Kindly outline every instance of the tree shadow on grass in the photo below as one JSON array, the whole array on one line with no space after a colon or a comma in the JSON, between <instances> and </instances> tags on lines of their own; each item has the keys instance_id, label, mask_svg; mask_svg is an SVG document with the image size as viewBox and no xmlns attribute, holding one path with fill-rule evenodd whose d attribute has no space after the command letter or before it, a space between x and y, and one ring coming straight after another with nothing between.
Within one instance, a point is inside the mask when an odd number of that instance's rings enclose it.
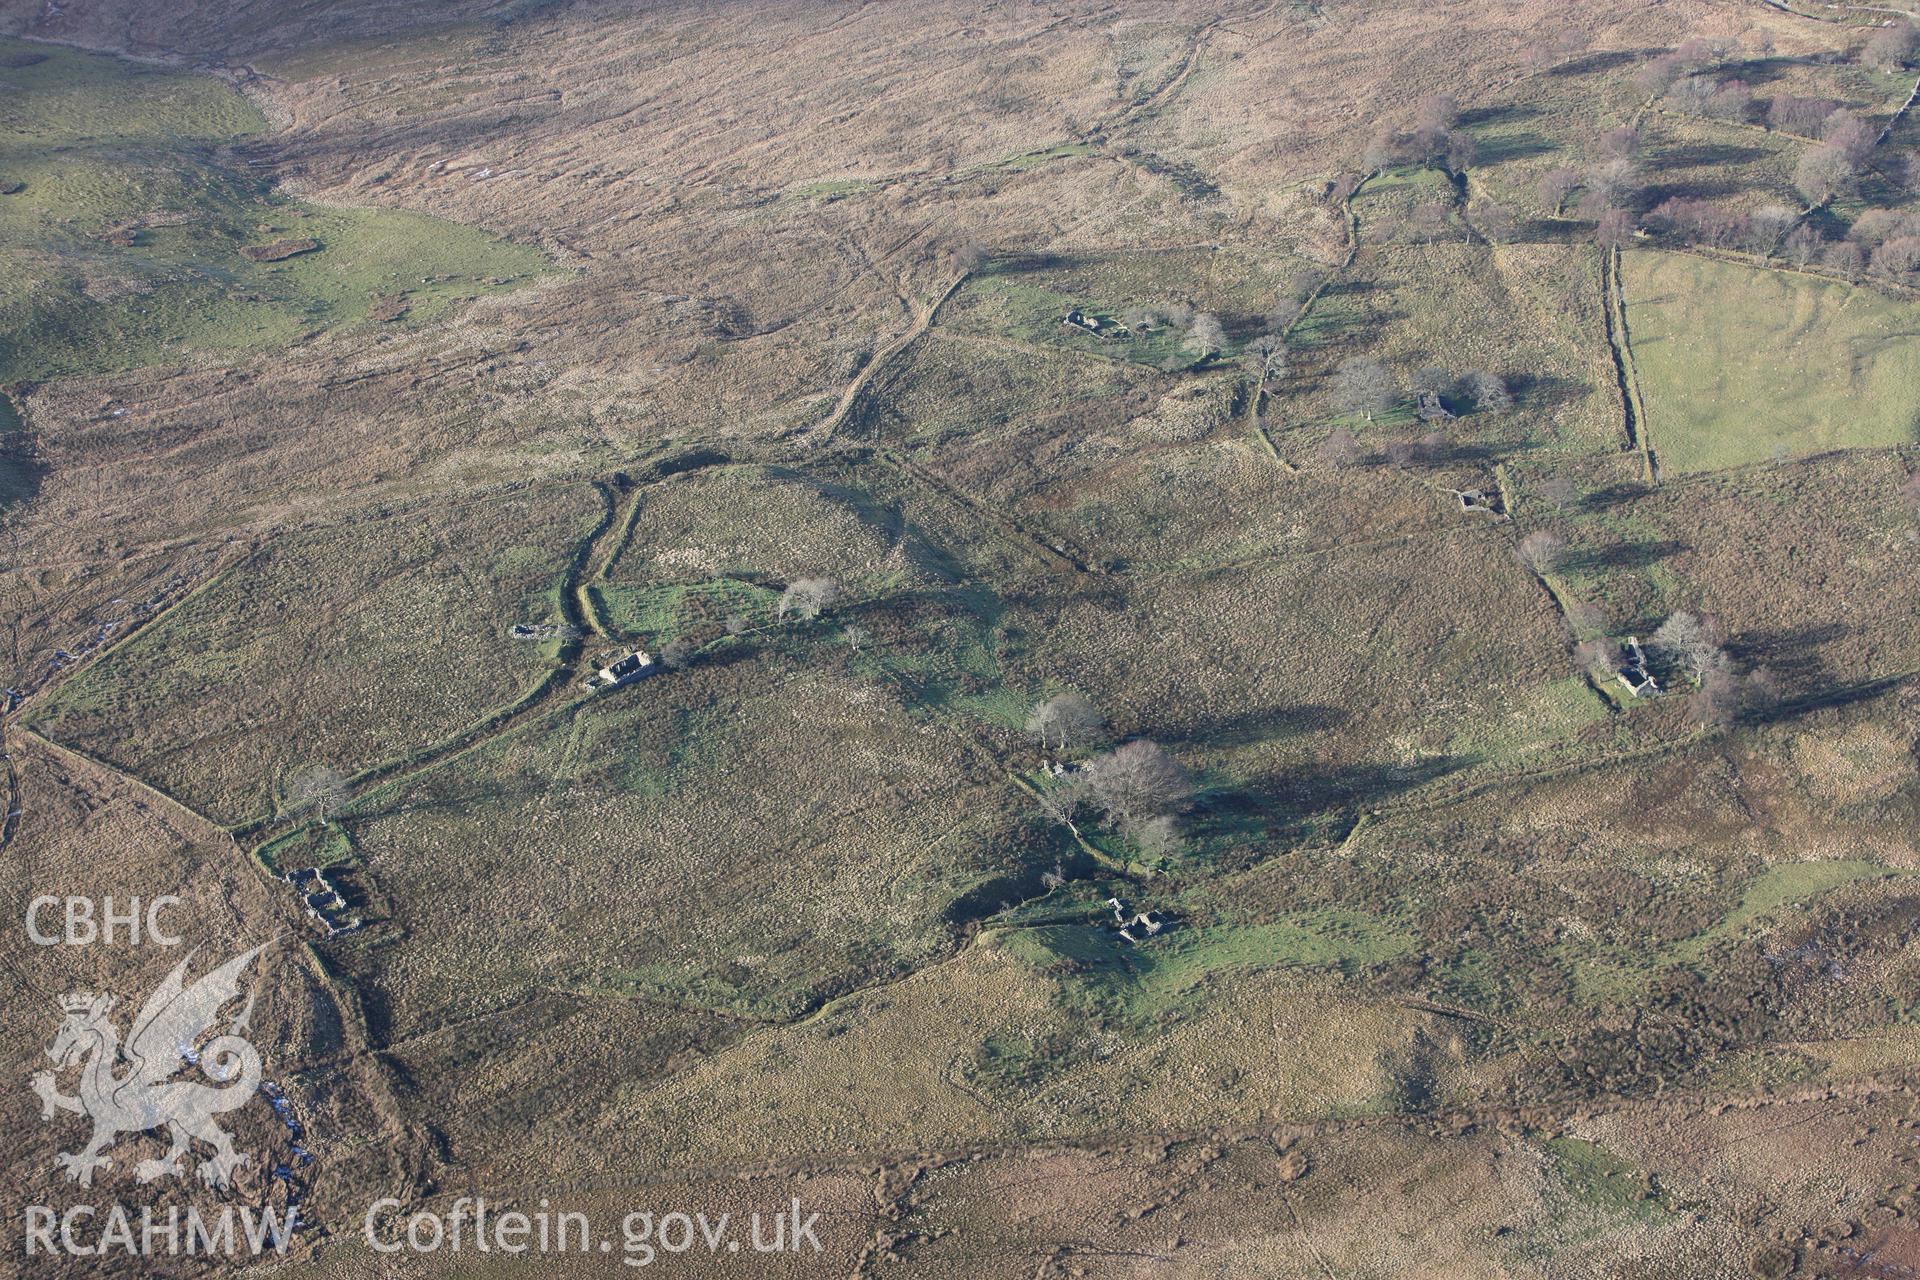
<instances>
[{"instance_id":1,"label":"tree shadow on grass","mask_svg":"<svg viewBox=\"0 0 1920 1280\"><path fill-rule=\"evenodd\" d=\"M1614 69L1636 60L1640 55L1632 51L1622 50L1596 52L1572 59L1548 69L1542 75L1556 78L1595 73Z\"/></svg>"},{"instance_id":2,"label":"tree shadow on grass","mask_svg":"<svg viewBox=\"0 0 1920 1280\"><path fill-rule=\"evenodd\" d=\"M1642 569L1687 549L1687 545L1670 539L1634 543L1622 543L1600 548L1570 550L1562 557L1561 564L1567 571L1585 573Z\"/></svg>"},{"instance_id":3,"label":"tree shadow on grass","mask_svg":"<svg viewBox=\"0 0 1920 1280\"><path fill-rule=\"evenodd\" d=\"M1289 838L1311 826L1315 818L1334 810L1371 808L1479 763L1479 757L1446 754L1411 764L1362 763L1298 768L1252 780L1235 791L1210 794L1204 804L1205 813L1227 823L1259 826L1268 837Z\"/></svg>"},{"instance_id":4,"label":"tree shadow on grass","mask_svg":"<svg viewBox=\"0 0 1920 1280\"><path fill-rule=\"evenodd\" d=\"M1296 706L1255 709L1229 714L1200 716L1160 727L1152 736L1164 745L1185 745L1219 747L1237 747L1336 728L1348 719L1348 713L1337 707L1307 704Z\"/></svg>"},{"instance_id":5,"label":"tree shadow on grass","mask_svg":"<svg viewBox=\"0 0 1920 1280\"><path fill-rule=\"evenodd\" d=\"M1582 496L1581 508L1592 511L1604 511L1639 499L1648 495L1651 491L1646 485L1635 482L1621 482L1595 489Z\"/></svg>"},{"instance_id":6,"label":"tree shadow on grass","mask_svg":"<svg viewBox=\"0 0 1920 1280\"><path fill-rule=\"evenodd\" d=\"M1523 131L1479 140L1475 164L1484 166L1530 158L1560 150L1559 144L1535 133Z\"/></svg>"},{"instance_id":7,"label":"tree shadow on grass","mask_svg":"<svg viewBox=\"0 0 1920 1280\"><path fill-rule=\"evenodd\" d=\"M1756 146L1719 142L1690 142L1658 148L1648 159L1651 166L1661 171L1709 167L1716 168L1739 165L1774 157L1775 153L1768 149Z\"/></svg>"},{"instance_id":8,"label":"tree shadow on grass","mask_svg":"<svg viewBox=\"0 0 1920 1280\"><path fill-rule=\"evenodd\" d=\"M1547 411L1582 401L1593 393L1592 385L1582 381L1550 375L1537 375L1523 372L1507 376L1509 389L1518 407L1531 411Z\"/></svg>"},{"instance_id":9,"label":"tree shadow on grass","mask_svg":"<svg viewBox=\"0 0 1920 1280\"><path fill-rule=\"evenodd\" d=\"M1800 690L1822 689L1828 684L1827 670L1820 651L1824 646L1842 639L1853 633L1854 628L1841 622L1829 621L1741 634L1726 645L1727 651L1740 666L1747 668L1766 666L1789 688Z\"/></svg>"},{"instance_id":10,"label":"tree shadow on grass","mask_svg":"<svg viewBox=\"0 0 1920 1280\"><path fill-rule=\"evenodd\" d=\"M1458 124L1469 127L1498 123L1512 123L1534 119L1543 114L1540 108L1525 104L1506 104L1466 109L1458 115Z\"/></svg>"}]
</instances>

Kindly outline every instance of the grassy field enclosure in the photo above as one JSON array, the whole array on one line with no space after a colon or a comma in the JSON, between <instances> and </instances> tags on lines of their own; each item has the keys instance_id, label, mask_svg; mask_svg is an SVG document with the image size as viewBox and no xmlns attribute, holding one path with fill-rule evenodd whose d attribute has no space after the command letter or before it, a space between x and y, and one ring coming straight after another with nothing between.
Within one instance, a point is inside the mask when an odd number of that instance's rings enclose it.
<instances>
[{"instance_id":1,"label":"grassy field enclosure","mask_svg":"<svg viewBox=\"0 0 1920 1280\"><path fill-rule=\"evenodd\" d=\"M1779 456L1800 456L1837 448L1905 445L1920 440L1920 342L1912 332L1917 307L1864 288L1689 256L1638 252L1626 255L1625 286L1633 352L1647 400L1651 438L1660 465L1674 474L1753 464Z\"/></svg>"}]
</instances>

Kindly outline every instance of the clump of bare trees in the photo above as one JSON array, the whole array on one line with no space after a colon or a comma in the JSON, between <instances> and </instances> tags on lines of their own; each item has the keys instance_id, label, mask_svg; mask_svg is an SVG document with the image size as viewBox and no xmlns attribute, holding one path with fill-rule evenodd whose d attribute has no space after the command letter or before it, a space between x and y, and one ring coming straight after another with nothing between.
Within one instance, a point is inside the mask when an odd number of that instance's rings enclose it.
<instances>
[{"instance_id":1,"label":"clump of bare trees","mask_svg":"<svg viewBox=\"0 0 1920 1280\"><path fill-rule=\"evenodd\" d=\"M1799 223L1799 213L1783 205L1770 204L1751 211L1729 210L1705 200L1678 197L1666 200L1649 212L1643 223L1646 229L1677 239L1719 248L1737 248L1765 256L1774 253L1782 247L1782 237Z\"/></svg>"},{"instance_id":2,"label":"clump of bare trees","mask_svg":"<svg viewBox=\"0 0 1920 1280\"><path fill-rule=\"evenodd\" d=\"M1796 190L1814 206L1823 205L1852 186L1858 175L1858 164L1842 146L1824 143L1804 150L1796 164L1793 179Z\"/></svg>"},{"instance_id":3,"label":"clump of bare trees","mask_svg":"<svg viewBox=\"0 0 1920 1280\"><path fill-rule=\"evenodd\" d=\"M1912 62L1916 49L1920 49L1920 32L1909 22L1900 22L1880 29L1862 46L1861 63L1872 70L1887 74L1892 74L1904 69Z\"/></svg>"},{"instance_id":4,"label":"clump of bare trees","mask_svg":"<svg viewBox=\"0 0 1920 1280\"><path fill-rule=\"evenodd\" d=\"M839 595L839 583L831 577L807 577L793 580L780 596L776 606L776 618L783 622L791 614L803 619L816 618L836 601Z\"/></svg>"},{"instance_id":5,"label":"clump of bare trees","mask_svg":"<svg viewBox=\"0 0 1920 1280\"><path fill-rule=\"evenodd\" d=\"M1589 46L1589 39L1585 31L1570 26L1547 33L1529 43L1521 50L1521 61L1529 71L1537 74L1552 70L1581 55Z\"/></svg>"},{"instance_id":6,"label":"clump of bare trees","mask_svg":"<svg viewBox=\"0 0 1920 1280\"><path fill-rule=\"evenodd\" d=\"M1088 777L1094 802L1123 830L1184 807L1196 790L1190 773L1160 745L1144 738L1124 744L1089 761L1082 772Z\"/></svg>"},{"instance_id":7,"label":"clump of bare trees","mask_svg":"<svg viewBox=\"0 0 1920 1280\"><path fill-rule=\"evenodd\" d=\"M1770 130L1818 139L1828 118L1841 109L1841 103L1828 98L1804 97L1788 93L1773 95L1769 102L1765 121Z\"/></svg>"},{"instance_id":8,"label":"clump of bare trees","mask_svg":"<svg viewBox=\"0 0 1920 1280\"><path fill-rule=\"evenodd\" d=\"M1176 851L1182 842L1179 814L1186 808L1196 790L1191 773L1159 744L1141 738L1094 757L1041 794L1041 810L1079 835L1079 821L1091 811L1148 857L1161 857Z\"/></svg>"},{"instance_id":9,"label":"clump of bare trees","mask_svg":"<svg viewBox=\"0 0 1920 1280\"><path fill-rule=\"evenodd\" d=\"M1460 174L1472 163L1477 151L1473 136L1458 127L1458 103L1450 94L1430 95L1420 103L1411 129L1399 129L1383 124L1372 137L1363 156L1363 166L1371 173L1416 164L1440 168L1449 173Z\"/></svg>"},{"instance_id":10,"label":"clump of bare trees","mask_svg":"<svg viewBox=\"0 0 1920 1280\"><path fill-rule=\"evenodd\" d=\"M1665 620L1650 638L1646 646L1651 656L1666 667L1671 676L1690 681L1694 687L1692 712L1702 723L1725 724L1759 713L1779 699L1778 679L1764 666L1742 672L1724 646L1722 632L1713 617L1678 611Z\"/></svg>"},{"instance_id":11,"label":"clump of bare trees","mask_svg":"<svg viewBox=\"0 0 1920 1280\"><path fill-rule=\"evenodd\" d=\"M1675 671L1683 673L1697 684L1704 679L1707 672L1726 663L1719 627L1712 618L1682 611L1670 615L1650 637L1646 647L1655 659Z\"/></svg>"},{"instance_id":12,"label":"clump of bare trees","mask_svg":"<svg viewBox=\"0 0 1920 1280\"><path fill-rule=\"evenodd\" d=\"M1105 720L1095 705L1081 693L1068 691L1035 705L1026 725L1027 733L1037 739L1043 748L1064 750L1094 745L1104 738Z\"/></svg>"}]
</instances>

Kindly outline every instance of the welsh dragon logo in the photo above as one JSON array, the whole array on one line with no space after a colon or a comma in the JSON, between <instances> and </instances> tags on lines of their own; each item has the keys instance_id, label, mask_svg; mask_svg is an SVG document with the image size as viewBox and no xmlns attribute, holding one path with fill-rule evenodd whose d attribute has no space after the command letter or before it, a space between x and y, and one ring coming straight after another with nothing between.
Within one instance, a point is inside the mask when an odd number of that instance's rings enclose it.
<instances>
[{"instance_id":1,"label":"welsh dragon logo","mask_svg":"<svg viewBox=\"0 0 1920 1280\"><path fill-rule=\"evenodd\" d=\"M193 1046L212 1027L220 1010L240 996L240 976L265 945L235 957L187 986L185 976L191 954L174 968L143 1004L124 1047L110 1016L115 997L78 992L60 998L64 1017L48 1054L57 1071L81 1068L77 1096L59 1093L53 1072L36 1072L31 1086L42 1101L42 1120L52 1120L59 1109L89 1117L93 1123L92 1137L78 1153L60 1153L55 1160L69 1180L90 1187L95 1170L113 1163L106 1153L123 1134L167 1128L172 1145L162 1158L139 1161L134 1173L141 1182L185 1175L182 1161L196 1139L214 1151L198 1161L197 1176L211 1188L227 1188L234 1170L250 1158L234 1151L230 1136L213 1122L216 1116L242 1106L262 1081L258 1051L239 1034L248 1026L252 1000L201 1050ZM177 1076L186 1065L196 1065L215 1085Z\"/></svg>"}]
</instances>

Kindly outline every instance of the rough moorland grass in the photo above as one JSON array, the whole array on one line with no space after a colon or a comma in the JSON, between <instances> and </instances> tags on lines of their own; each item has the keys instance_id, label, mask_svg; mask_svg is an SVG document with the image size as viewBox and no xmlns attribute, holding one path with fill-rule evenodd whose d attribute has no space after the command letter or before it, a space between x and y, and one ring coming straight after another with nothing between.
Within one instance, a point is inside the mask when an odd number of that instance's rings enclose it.
<instances>
[{"instance_id":1,"label":"rough moorland grass","mask_svg":"<svg viewBox=\"0 0 1920 1280\"><path fill-rule=\"evenodd\" d=\"M582 487L416 511L281 538L66 683L33 711L36 728L134 772L222 822L236 823L269 815L277 789L298 770L321 763L349 773L429 745L523 695L551 672L551 651L508 636L511 624L561 622L557 589L565 564L599 512L590 491Z\"/></svg>"},{"instance_id":2,"label":"rough moorland grass","mask_svg":"<svg viewBox=\"0 0 1920 1280\"><path fill-rule=\"evenodd\" d=\"M1776 454L1803 455L1838 448L1912 444L1920 420L1920 344L1913 332L1920 308L1861 287L1677 254L1635 251L1625 256L1624 274L1631 342L1648 410L1650 439L1663 472L1699 472L1765 461Z\"/></svg>"},{"instance_id":3,"label":"rough moorland grass","mask_svg":"<svg viewBox=\"0 0 1920 1280\"><path fill-rule=\"evenodd\" d=\"M437 218L397 210L319 208L282 198L221 147L265 128L265 122L238 93L210 78L148 68L112 58L8 42L0 51L43 60L7 72L10 92L0 99L0 186L18 188L0 198L0 236L13 248L12 269L0 283L0 381L91 374L164 361L194 350L245 350L277 346L320 328L365 321L376 307L400 323L430 319L455 301L530 278L540 269L540 253ZM254 261L242 251L282 240L316 241L316 249L274 262Z\"/></svg>"}]
</instances>

